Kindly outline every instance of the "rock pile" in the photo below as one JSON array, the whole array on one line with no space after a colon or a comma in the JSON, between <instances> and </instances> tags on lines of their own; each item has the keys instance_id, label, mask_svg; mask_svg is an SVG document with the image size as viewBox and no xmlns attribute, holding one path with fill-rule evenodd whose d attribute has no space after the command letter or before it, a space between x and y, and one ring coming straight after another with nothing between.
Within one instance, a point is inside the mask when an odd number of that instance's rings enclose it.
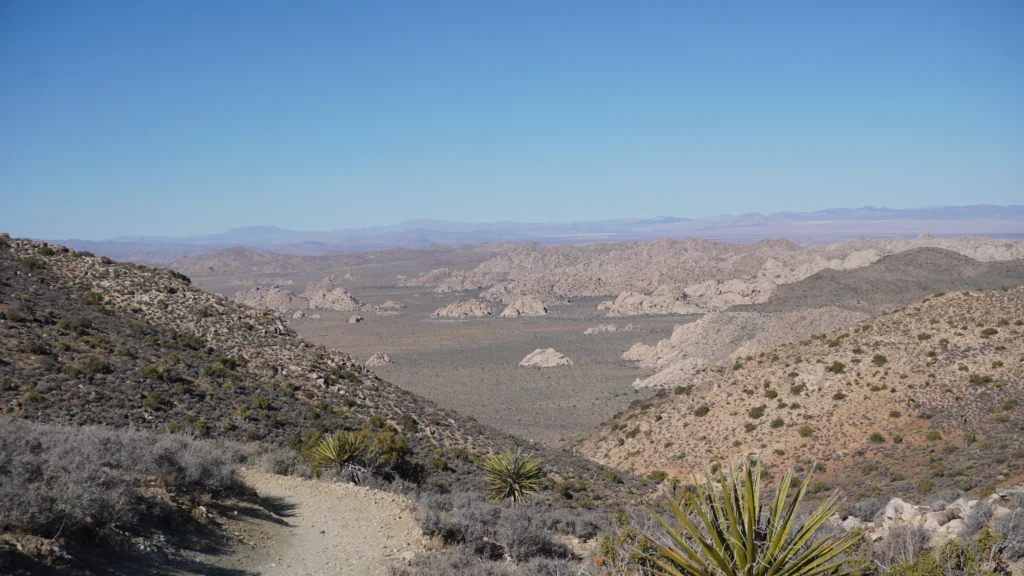
<instances>
[{"instance_id":1,"label":"rock pile","mask_svg":"<svg viewBox=\"0 0 1024 576\"><path fill-rule=\"evenodd\" d=\"M282 313L303 309L307 307L306 301L283 289L278 286L266 286L259 285L237 292L232 299L237 303L259 309L267 309Z\"/></svg>"},{"instance_id":2,"label":"rock pile","mask_svg":"<svg viewBox=\"0 0 1024 576\"><path fill-rule=\"evenodd\" d=\"M601 333L621 331L633 331L633 324L628 324L624 327L620 329L614 324L602 324L587 328L584 332L585 335L591 335Z\"/></svg>"},{"instance_id":3,"label":"rock pile","mask_svg":"<svg viewBox=\"0 0 1024 576\"><path fill-rule=\"evenodd\" d=\"M328 276L320 281L308 283L303 295L308 300L310 308L340 311L351 311L358 310L363 306L360 301L338 284L338 279L334 276Z\"/></svg>"},{"instance_id":4,"label":"rock pile","mask_svg":"<svg viewBox=\"0 0 1024 576\"><path fill-rule=\"evenodd\" d=\"M558 352L551 347L546 349L538 349L527 355L519 364L520 367L530 367L547 368L573 364L572 361L563 354Z\"/></svg>"},{"instance_id":5,"label":"rock pile","mask_svg":"<svg viewBox=\"0 0 1024 576\"><path fill-rule=\"evenodd\" d=\"M534 296L521 296L508 305L501 314L502 317L514 318L522 316L542 316L547 314L548 310L544 305L540 299Z\"/></svg>"},{"instance_id":6,"label":"rock pile","mask_svg":"<svg viewBox=\"0 0 1024 576\"><path fill-rule=\"evenodd\" d=\"M456 318L481 317L493 315L494 311L490 304L474 299L466 299L457 301L447 306L437 309L432 315L432 317L443 318Z\"/></svg>"},{"instance_id":7,"label":"rock pile","mask_svg":"<svg viewBox=\"0 0 1024 576\"><path fill-rule=\"evenodd\" d=\"M372 355L364 364L368 367L378 367L387 365L392 364L392 360L389 354L377 352Z\"/></svg>"}]
</instances>

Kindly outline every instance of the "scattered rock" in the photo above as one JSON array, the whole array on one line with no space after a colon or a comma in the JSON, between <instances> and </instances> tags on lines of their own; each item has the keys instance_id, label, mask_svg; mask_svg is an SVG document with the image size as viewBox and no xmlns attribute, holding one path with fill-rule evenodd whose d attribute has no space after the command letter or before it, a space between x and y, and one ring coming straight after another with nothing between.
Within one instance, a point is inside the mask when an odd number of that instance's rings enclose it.
<instances>
[{"instance_id":1,"label":"scattered rock","mask_svg":"<svg viewBox=\"0 0 1024 576\"><path fill-rule=\"evenodd\" d=\"M348 318L348 323L351 324L362 323L364 320L363 316L359 315L353 315Z\"/></svg>"},{"instance_id":2,"label":"scattered rock","mask_svg":"<svg viewBox=\"0 0 1024 576\"><path fill-rule=\"evenodd\" d=\"M546 349L538 349L526 356L518 365L522 367L533 367L546 368L574 364L563 354L558 352L551 347Z\"/></svg>"},{"instance_id":3,"label":"scattered rock","mask_svg":"<svg viewBox=\"0 0 1024 576\"><path fill-rule=\"evenodd\" d=\"M603 324L587 328L584 332L585 335L589 335L601 333L612 332L616 332L618 329L615 324Z\"/></svg>"},{"instance_id":4,"label":"scattered rock","mask_svg":"<svg viewBox=\"0 0 1024 576\"><path fill-rule=\"evenodd\" d=\"M303 311L299 310L300 311L296 311L292 316L292 319L296 320L300 320L305 318L305 314Z\"/></svg>"}]
</instances>

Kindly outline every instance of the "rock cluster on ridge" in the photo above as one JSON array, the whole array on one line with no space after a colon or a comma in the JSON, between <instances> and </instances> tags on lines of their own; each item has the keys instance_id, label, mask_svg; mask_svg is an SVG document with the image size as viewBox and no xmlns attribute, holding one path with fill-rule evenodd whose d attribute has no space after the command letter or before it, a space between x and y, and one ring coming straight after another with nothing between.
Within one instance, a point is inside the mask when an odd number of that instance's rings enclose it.
<instances>
[{"instance_id":1,"label":"rock cluster on ridge","mask_svg":"<svg viewBox=\"0 0 1024 576\"><path fill-rule=\"evenodd\" d=\"M281 313L301 310L307 308L307 302L303 299L296 296L289 291L283 289L278 286L269 286L258 285L239 291L232 298L235 302L255 308L272 310Z\"/></svg>"}]
</instances>

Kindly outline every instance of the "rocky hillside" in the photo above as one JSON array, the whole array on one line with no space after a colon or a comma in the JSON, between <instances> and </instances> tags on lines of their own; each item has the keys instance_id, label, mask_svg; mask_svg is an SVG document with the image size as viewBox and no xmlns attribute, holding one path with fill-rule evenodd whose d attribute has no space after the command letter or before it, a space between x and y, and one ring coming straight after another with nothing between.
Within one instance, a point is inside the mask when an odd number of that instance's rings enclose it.
<instances>
[{"instance_id":1,"label":"rocky hillside","mask_svg":"<svg viewBox=\"0 0 1024 576\"><path fill-rule=\"evenodd\" d=\"M346 355L299 340L272 312L259 311L194 288L186 276L169 270L115 262L61 247L0 236L0 414L39 422L123 426L241 440L262 440L299 448L316 433L366 429L393 448L392 453L408 458L408 477L442 486L479 481L475 455L524 443L438 406L383 380ZM526 446L544 457L556 478L591 478L597 495L620 487L604 481L602 469L569 455Z\"/></svg>"},{"instance_id":2,"label":"rocky hillside","mask_svg":"<svg viewBox=\"0 0 1024 576\"><path fill-rule=\"evenodd\" d=\"M986 238L940 238L924 235L914 239L859 240L822 245L798 245L786 240L767 240L752 244L725 243L692 238L677 241L664 239L643 243L597 244L582 247L567 246L543 247L536 244L526 244L498 255L471 270L439 269L406 281L406 285L434 286L438 293L484 288L483 297L507 303L519 296L532 295L549 302L569 297L616 296L626 292L631 305L616 307L614 302L607 305L612 315L648 313L684 313L721 310L734 305L765 302L778 286L802 280L822 270L850 270L870 265L884 256L922 247L942 248L982 261L1024 260L1024 242ZM641 294L652 298L637 299Z\"/></svg>"},{"instance_id":3,"label":"rocky hillside","mask_svg":"<svg viewBox=\"0 0 1024 576\"><path fill-rule=\"evenodd\" d=\"M689 386L679 386L619 416L582 442L575 451L609 465L640 471L659 469L684 474L700 464L750 455L759 457L773 470L796 463L807 469L816 463L824 471L821 491L834 484L856 493L918 496L943 487L982 491L1024 477L1024 444L1020 432L1024 424L1024 286L1006 290L940 293L901 310L722 365L699 368Z\"/></svg>"},{"instance_id":4,"label":"rocky hillside","mask_svg":"<svg viewBox=\"0 0 1024 576\"><path fill-rule=\"evenodd\" d=\"M812 334L832 331L865 319L872 315L904 306L935 292L1010 287L1024 284L1024 260L982 262L951 251L937 248L916 248L885 257L866 267L841 271L826 269L803 280L779 286L766 303L735 307L706 315L694 322L677 326L670 337L652 345L637 343L623 355L624 359L637 362L642 369L654 370L654 374L639 381L636 385L647 387L686 385L694 371L702 366L762 352L781 344L806 339Z\"/></svg>"}]
</instances>

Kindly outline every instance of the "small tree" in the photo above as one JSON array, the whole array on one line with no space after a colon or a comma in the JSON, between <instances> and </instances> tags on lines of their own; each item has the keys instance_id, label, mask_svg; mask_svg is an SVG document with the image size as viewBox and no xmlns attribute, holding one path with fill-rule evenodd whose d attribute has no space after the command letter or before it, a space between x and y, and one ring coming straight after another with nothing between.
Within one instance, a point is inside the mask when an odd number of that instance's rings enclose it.
<instances>
[{"instance_id":1,"label":"small tree","mask_svg":"<svg viewBox=\"0 0 1024 576\"><path fill-rule=\"evenodd\" d=\"M838 495L833 495L824 502L800 525L796 520L800 503L810 484L810 473L790 503L786 504L792 478L791 470L781 479L769 506L760 500L761 467L747 467L742 472L733 468L727 474L719 469L717 480L722 492L717 493L712 473L706 470L704 482L695 481L696 491L687 509L693 514L685 513L677 501L666 494L666 498L682 531L675 530L659 516L654 514L672 542L665 545L650 536L645 536L657 551L646 558L660 569L655 573L666 576L816 576L825 574L840 576L850 573L842 568L841 554L858 542L858 536L852 533L815 539L815 534L838 508Z\"/></svg>"},{"instance_id":2,"label":"small tree","mask_svg":"<svg viewBox=\"0 0 1024 576\"><path fill-rule=\"evenodd\" d=\"M529 495L536 494L539 490L544 474L540 461L528 455L524 455L518 448L515 452L508 451L500 454L494 454L486 456L482 459L482 466L486 474L485 481L485 490L490 498L496 500L510 500L514 503L518 503L526 499Z\"/></svg>"}]
</instances>

